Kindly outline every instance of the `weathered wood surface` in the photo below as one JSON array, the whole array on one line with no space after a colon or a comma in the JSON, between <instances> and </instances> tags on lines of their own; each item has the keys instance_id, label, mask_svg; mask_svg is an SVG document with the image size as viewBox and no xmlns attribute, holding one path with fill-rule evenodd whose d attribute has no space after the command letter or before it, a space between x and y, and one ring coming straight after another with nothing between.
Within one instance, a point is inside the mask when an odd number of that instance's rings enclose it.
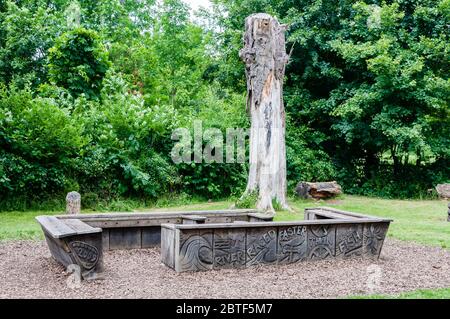
<instances>
[{"instance_id":1,"label":"weathered wood surface","mask_svg":"<svg viewBox=\"0 0 450 319\"><path fill-rule=\"evenodd\" d=\"M258 210L250 209L237 209L232 210L193 211L179 212L149 213L118 213L74 215L42 216L37 218L40 223L54 228L49 232L55 236L71 236L77 234L81 234L102 231L103 249L107 250L148 248L159 246L161 242L161 230L160 225L164 223L187 224L218 223L231 223L237 221L241 222L258 221L271 221L274 215L261 214ZM59 232L55 231L58 227ZM48 220L53 222L44 222Z\"/></svg>"},{"instance_id":2,"label":"weathered wood surface","mask_svg":"<svg viewBox=\"0 0 450 319\"><path fill-rule=\"evenodd\" d=\"M288 208L286 197L286 157L285 134L285 112L283 100L283 84L285 69L288 59L285 49L285 36L286 26L281 24L273 17L264 13L258 13L245 18L244 48L238 53L244 62L247 82L247 110L250 115L251 124L250 133L249 176L246 190L243 196L254 192L258 192L257 208L266 211L273 211L272 200L277 200L283 208Z\"/></svg>"},{"instance_id":3,"label":"weathered wood surface","mask_svg":"<svg viewBox=\"0 0 450 319\"><path fill-rule=\"evenodd\" d=\"M77 192L69 192L66 197L66 214L80 214L81 208L81 195Z\"/></svg>"},{"instance_id":4,"label":"weathered wood surface","mask_svg":"<svg viewBox=\"0 0 450 319\"><path fill-rule=\"evenodd\" d=\"M317 183L303 182L299 182L296 187L296 193L298 197L304 198L325 199L333 197L338 195L342 193L341 186L335 181L330 182L321 182Z\"/></svg>"},{"instance_id":5,"label":"weathered wood surface","mask_svg":"<svg viewBox=\"0 0 450 319\"><path fill-rule=\"evenodd\" d=\"M184 224L201 224L206 222L207 218L206 216L194 215L185 215L182 217L183 223Z\"/></svg>"},{"instance_id":6,"label":"weathered wood surface","mask_svg":"<svg viewBox=\"0 0 450 319\"><path fill-rule=\"evenodd\" d=\"M103 263L102 258L103 254L102 239L102 230L99 228L94 228L78 220L74 219L64 221L52 216L39 216L36 218L42 228L50 251L53 257L67 268L71 265L76 265L79 267L81 276L86 279L92 279L98 277L103 270Z\"/></svg>"},{"instance_id":7,"label":"weathered wood surface","mask_svg":"<svg viewBox=\"0 0 450 319\"><path fill-rule=\"evenodd\" d=\"M291 222L237 222L226 224L181 225L169 224L162 224L161 250L163 263L179 272L227 268L238 268L269 264L279 264L294 263L300 261L355 257L378 258L391 220L367 217L361 214L350 213L345 220L342 213L322 211L331 219L319 219Z\"/></svg>"},{"instance_id":8,"label":"weathered wood surface","mask_svg":"<svg viewBox=\"0 0 450 319\"><path fill-rule=\"evenodd\" d=\"M45 232L47 232L51 237L56 238L62 238L70 236L94 233L98 233L102 231L100 228L95 228L79 220L75 219L62 220L54 216L37 216L36 219L39 223Z\"/></svg>"}]
</instances>

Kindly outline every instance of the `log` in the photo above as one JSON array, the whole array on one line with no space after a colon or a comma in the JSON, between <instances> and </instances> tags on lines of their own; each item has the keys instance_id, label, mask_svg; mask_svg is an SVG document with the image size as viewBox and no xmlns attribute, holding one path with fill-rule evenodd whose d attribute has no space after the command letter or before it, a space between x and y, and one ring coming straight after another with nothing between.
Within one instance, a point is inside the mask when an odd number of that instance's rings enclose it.
<instances>
[{"instance_id":1,"label":"log","mask_svg":"<svg viewBox=\"0 0 450 319\"><path fill-rule=\"evenodd\" d=\"M304 198L325 199L333 197L342 193L341 186L335 181L330 182L321 182L317 183L303 182L299 182L296 187L296 193L299 197Z\"/></svg>"},{"instance_id":2,"label":"log","mask_svg":"<svg viewBox=\"0 0 450 319\"><path fill-rule=\"evenodd\" d=\"M446 199L450 199L450 184L448 183L444 183L446 184L438 184L435 188L440 198Z\"/></svg>"},{"instance_id":3,"label":"log","mask_svg":"<svg viewBox=\"0 0 450 319\"><path fill-rule=\"evenodd\" d=\"M264 13L258 13L245 18L244 48L239 53L240 57L245 63L245 70L247 82L247 108L251 121L250 135L249 174L247 186L243 196L255 192L259 193L256 208L266 211L273 211L272 200L276 200L284 208L288 208L286 197L286 158L285 135L285 112L283 100L283 83L285 68L289 58L285 50L285 36L286 26L281 24L273 17Z\"/></svg>"}]
</instances>

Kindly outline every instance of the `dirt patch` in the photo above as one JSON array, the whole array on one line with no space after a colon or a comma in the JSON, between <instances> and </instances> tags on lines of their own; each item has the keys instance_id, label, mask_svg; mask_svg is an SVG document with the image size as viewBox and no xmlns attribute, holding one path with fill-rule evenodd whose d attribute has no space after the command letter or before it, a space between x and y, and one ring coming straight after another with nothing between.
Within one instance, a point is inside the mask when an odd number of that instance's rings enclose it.
<instances>
[{"instance_id":1,"label":"dirt patch","mask_svg":"<svg viewBox=\"0 0 450 319\"><path fill-rule=\"evenodd\" d=\"M320 261L278 266L268 266L238 270L225 270L177 274L172 270L161 264L159 249L152 249L106 252L104 257L105 271L105 279L91 282L82 282L78 288L61 265L52 259L44 242L36 241L18 241L0 242L0 298L318 298L341 297L357 294L379 293L391 294L423 288L450 287L450 251L389 239L385 243L380 260L375 262L361 259Z\"/></svg>"}]
</instances>

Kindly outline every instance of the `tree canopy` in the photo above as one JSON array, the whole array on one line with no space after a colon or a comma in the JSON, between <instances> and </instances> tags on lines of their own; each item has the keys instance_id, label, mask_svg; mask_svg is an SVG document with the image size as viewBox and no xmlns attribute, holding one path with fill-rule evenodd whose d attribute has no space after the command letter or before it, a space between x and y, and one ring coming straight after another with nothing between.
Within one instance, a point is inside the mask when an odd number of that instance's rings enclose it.
<instances>
[{"instance_id":1,"label":"tree canopy","mask_svg":"<svg viewBox=\"0 0 450 319\"><path fill-rule=\"evenodd\" d=\"M0 207L16 209L38 203L72 190L81 191L86 206L119 197L152 199L173 194L211 198L241 194L245 185L247 164L193 163L174 164L170 157L172 131L178 127L192 128L194 120L201 120L204 128L217 128L224 132L228 128L249 126L245 111L245 84L244 66L239 58L245 17L256 12L267 12L288 25L287 48L291 58L286 70L284 99L287 113L287 171L290 190L299 181L338 180L346 193L409 198L429 195L426 191L438 183L450 182L450 67L449 50L450 0L341 0L214 0L211 10L200 12L194 18L187 5L180 0L107 0L103 1L33 0L0 0Z\"/></svg>"}]
</instances>

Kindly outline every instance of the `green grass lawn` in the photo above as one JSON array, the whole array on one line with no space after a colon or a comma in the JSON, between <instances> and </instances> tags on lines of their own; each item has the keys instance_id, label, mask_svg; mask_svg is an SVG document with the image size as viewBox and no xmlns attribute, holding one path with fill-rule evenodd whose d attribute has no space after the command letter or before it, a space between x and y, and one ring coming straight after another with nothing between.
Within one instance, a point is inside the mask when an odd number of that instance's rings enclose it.
<instances>
[{"instance_id":1,"label":"green grass lawn","mask_svg":"<svg viewBox=\"0 0 450 319\"><path fill-rule=\"evenodd\" d=\"M443 288L439 289L424 289L407 292L395 295L367 295L353 296L349 299L450 299L450 288Z\"/></svg>"},{"instance_id":2,"label":"green grass lawn","mask_svg":"<svg viewBox=\"0 0 450 319\"><path fill-rule=\"evenodd\" d=\"M303 209L308 207L331 206L337 208L376 216L392 218L394 220L389 229L388 236L402 240L413 241L428 245L450 249L450 223L446 222L447 214L447 202L440 200L392 200L345 195L336 200L326 201L298 200L291 200L290 204L294 212L284 211L277 212L275 220L280 221L285 220L303 220ZM42 238L42 233L34 218L39 215L48 214L58 214L57 212L34 211L30 212L0 212L0 240L9 239L35 239ZM233 201L220 201L189 204L162 208L148 208L142 207L137 211L161 211L226 209L232 207Z\"/></svg>"}]
</instances>

